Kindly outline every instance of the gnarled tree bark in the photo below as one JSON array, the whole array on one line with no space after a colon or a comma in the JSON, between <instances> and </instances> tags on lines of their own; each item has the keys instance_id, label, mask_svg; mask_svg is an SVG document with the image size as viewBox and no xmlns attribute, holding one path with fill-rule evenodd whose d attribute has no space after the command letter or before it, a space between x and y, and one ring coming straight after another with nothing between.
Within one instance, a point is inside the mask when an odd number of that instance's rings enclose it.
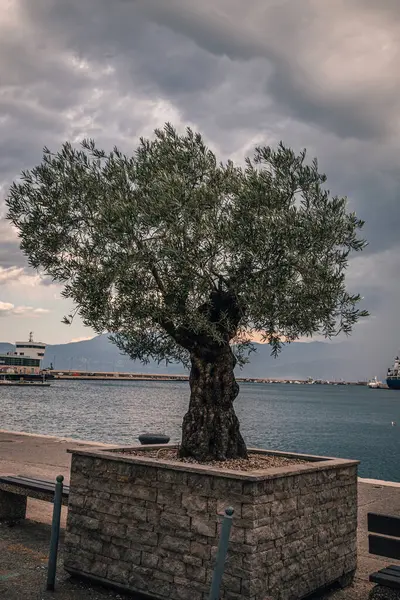
<instances>
[{"instance_id":1,"label":"gnarled tree bark","mask_svg":"<svg viewBox=\"0 0 400 600\"><path fill-rule=\"evenodd\" d=\"M229 344L211 349L198 348L191 352L191 365L190 382L191 392L189 409L184 418L182 430L182 440L180 451L182 457L192 457L200 461L215 460L222 461L235 458L247 458L247 448L241 435L239 421L234 410L233 403L239 392L239 387L234 376L235 358Z\"/></svg>"}]
</instances>

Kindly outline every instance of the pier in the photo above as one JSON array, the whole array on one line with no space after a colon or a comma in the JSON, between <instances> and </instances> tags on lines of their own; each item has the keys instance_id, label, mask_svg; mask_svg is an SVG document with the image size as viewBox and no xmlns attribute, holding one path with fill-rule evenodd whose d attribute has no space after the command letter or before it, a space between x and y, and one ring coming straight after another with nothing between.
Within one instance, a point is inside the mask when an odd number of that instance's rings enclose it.
<instances>
[{"instance_id":1,"label":"pier","mask_svg":"<svg viewBox=\"0 0 400 600\"><path fill-rule=\"evenodd\" d=\"M64 380L79 380L118 381L174 381L189 382L189 376L184 374L135 373L129 372L99 371L77 370L72 369L56 370L46 370L45 372L57 379ZM312 385L351 385L366 386L368 381L336 381L301 379L275 378L252 378L236 377L237 382L242 383L287 384Z\"/></svg>"}]
</instances>

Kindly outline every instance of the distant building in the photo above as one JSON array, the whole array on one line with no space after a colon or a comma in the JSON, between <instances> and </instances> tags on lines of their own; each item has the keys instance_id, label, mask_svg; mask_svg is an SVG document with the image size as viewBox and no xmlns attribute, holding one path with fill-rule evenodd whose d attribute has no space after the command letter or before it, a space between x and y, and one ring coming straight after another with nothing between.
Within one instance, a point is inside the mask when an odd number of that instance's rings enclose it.
<instances>
[{"instance_id":1,"label":"distant building","mask_svg":"<svg viewBox=\"0 0 400 600\"><path fill-rule=\"evenodd\" d=\"M0 354L0 373L15 374L39 374L41 369L41 362L44 356L46 344L33 341L33 333L30 333L29 342L16 342L15 347L15 351L4 354Z\"/></svg>"}]
</instances>

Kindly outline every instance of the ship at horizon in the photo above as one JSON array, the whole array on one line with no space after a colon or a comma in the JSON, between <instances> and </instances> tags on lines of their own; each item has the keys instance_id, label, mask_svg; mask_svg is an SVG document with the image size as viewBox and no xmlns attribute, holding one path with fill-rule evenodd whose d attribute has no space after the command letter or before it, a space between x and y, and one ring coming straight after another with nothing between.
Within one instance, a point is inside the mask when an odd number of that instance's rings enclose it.
<instances>
[{"instance_id":1,"label":"ship at horizon","mask_svg":"<svg viewBox=\"0 0 400 600\"><path fill-rule=\"evenodd\" d=\"M15 342L15 351L8 352L5 354L0 354L0 378L10 381L44 381L48 379L54 379L54 375L50 374L47 370L41 370L41 364L45 354L46 344L42 342L37 342L33 340L33 333L30 331L29 341Z\"/></svg>"},{"instance_id":2,"label":"ship at horizon","mask_svg":"<svg viewBox=\"0 0 400 600\"><path fill-rule=\"evenodd\" d=\"M400 361L399 356L396 356L394 363L392 367L388 369L386 383L390 389L400 389Z\"/></svg>"}]
</instances>

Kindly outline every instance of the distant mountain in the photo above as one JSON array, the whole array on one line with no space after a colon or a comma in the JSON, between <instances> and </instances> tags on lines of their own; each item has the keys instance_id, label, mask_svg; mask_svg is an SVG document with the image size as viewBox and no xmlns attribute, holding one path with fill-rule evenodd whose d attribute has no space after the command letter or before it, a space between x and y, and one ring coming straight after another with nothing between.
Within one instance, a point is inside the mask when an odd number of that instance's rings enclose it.
<instances>
[{"instance_id":1,"label":"distant mountain","mask_svg":"<svg viewBox=\"0 0 400 600\"><path fill-rule=\"evenodd\" d=\"M314 342L306 343L298 342L285 347L277 359L270 356L270 346L256 343L257 352L250 354L250 362L242 370L236 369L237 375L245 377L261 377L303 379L310 377L317 379L340 380L338 379L353 380L366 379L370 374L360 353L349 342L337 343ZM181 364L159 365L153 361L146 365L131 360L126 356L122 355L116 346L110 342L106 334L89 340L65 344L47 346L43 365L48 368L51 363L56 370L71 369L93 371L117 371L121 372L182 374L186 372ZM13 350L13 345L0 342L0 354Z\"/></svg>"},{"instance_id":2,"label":"distant mountain","mask_svg":"<svg viewBox=\"0 0 400 600\"><path fill-rule=\"evenodd\" d=\"M296 342L284 348L276 360L270 356L270 346L263 344L255 344L257 351L250 355L250 362L242 369L236 368L237 375L251 378L262 377L300 379L308 378L334 380L364 380L371 376L362 352L350 342L333 343L327 342ZM169 374L182 374L186 371L181 364L159 365L154 361L150 361L146 366L121 354L118 348L110 342L107 335L101 335L89 340L65 344L47 346L43 366L48 367L52 364L56 370L71 369L93 371L109 371ZM10 344L0 342L0 353L11 351L15 348Z\"/></svg>"},{"instance_id":3,"label":"distant mountain","mask_svg":"<svg viewBox=\"0 0 400 600\"><path fill-rule=\"evenodd\" d=\"M310 377L314 379L335 380L356 380L365 378L365 368L354 365L343 357L343 343L305 342L297 342L284 347L277 358L271 357L271 350L268 345L256 344L257 351L249 356L250 361L240 372L245 377L261 377L299 379L306 379Z\"/></svg>"},{"instance_id":4,"label":"distant mountain","mask_svg":"<svg viewBox=\"0 0 400 600\"><path fill-rule=\"evenodd\" d=\"M90 340L58 345L49 345L46 349L43 366L48 367L51 363L56 370L71 369L93 371L111 371L145 373L158 373L162 374L167 373L175 374L184 373L184 368L180 365L158 365L153 361L146 365L142 365L139 361L133 361L126 356L121 354L120 350L113 344L109 340L107 335L97 336Z\"/></svg>"}]
</instances>

